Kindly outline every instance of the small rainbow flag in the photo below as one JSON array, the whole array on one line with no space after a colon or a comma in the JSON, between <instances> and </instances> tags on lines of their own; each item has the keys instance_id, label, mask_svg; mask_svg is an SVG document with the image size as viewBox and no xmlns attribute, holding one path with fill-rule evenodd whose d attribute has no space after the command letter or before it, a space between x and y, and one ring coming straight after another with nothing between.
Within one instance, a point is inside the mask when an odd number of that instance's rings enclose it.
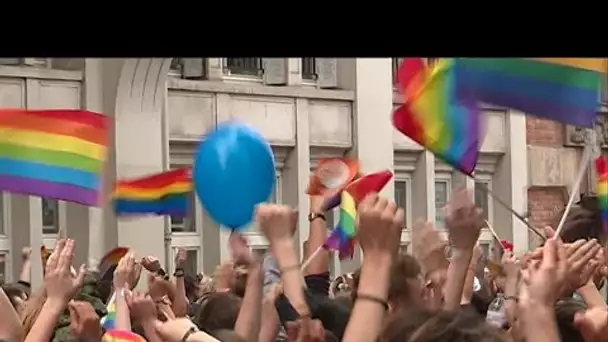
<instances>
[{"instance_id":1,"label":"small rainbow flag","mask_svg":"<svg viewBox=\"0 0 608 342\"><path fill-rule=\"evenodd\" d=\"M0 109L0 191L5 191L68 201L94 207L99 201L100 180L107 153L108 127L108 118L101 114L79 110L40 110Z\"/></svg>"},{"instance_id":2,"label":"small rainbow flag","mask_svg":"<svg viewBox=\"0 0 608 342\"><path fill-rule=\"evenodd\" d=\"M188 213L189 203L189 196L193 188L190 168L181 168L137 179L129 180L121 180L116 184L113 196L114 204L114 209L117 214L149 214L179 216L186 216Z\"/></svg>"},{"instance_id":3,"label":"small rainbow flag","mask_svg":"<svg viewBox=\"0 0 608 342\"><path fill-rule=\"evenodd\" d=\"M357 214L355 201L352 195L346 191L342 191L342 198L340 206L340 217L339 222L335 229L332 232L323 247L328 250L335 250L339 251L340 259L345 259L354 255L354 238L356 231L356 218Z\"/></svg>"},{"instance_id":4,"label":"small rainbow flag","mask_svg":"<svg viewBox=\"0 0 608 342\"><path fill-rule=\"evenodd\" d=\"M608 235L608 163L602 155L596 159L596 169L598 177L597 191L598 201L598 206L600 210L604 230Z\"/></svg>"},{"instance_id":5,"label":"small rainbow flag","mask_svg":"<svg viewBox=\"0 0 608 342\"><path fill-rule=\"evenodd\" d=\"M344 191L348 191L355 201L355 205L357 205L364 199L367 194L374 192L380 192L391 179L393 175L391 171L387 170L368 174L356 179L347 185ZM342 198L342 191L337 194L326 201L323 206L323 211L328 211L340 205Z\"/></svg>"},{"instance_id":6,"label":"small rainbow flag","mask_svg":"<svg viewBox=\"0 0 608 342\"><path fill-rule=\"evenodd\" d=\"M604 73L608 72L608 59L604 58L457 58L455 62L456 88L459 97L473 98L479 101L510 108L563 123L593 128L599 101L599 90Z\"/></svg>"},{"instance_id":7,"label":"small rainbow flag","mask_svg":"<svg viewBox=\"0 0 608 342\"><path fill-rule=\"evenodd\" d=\"M120 260L128 253L129 249L125 247L116 247L110 251L105 254L100 261L98 266L98 270L100 275L100 279L107 280L112 280L114 271Z\"/></svg>"},{"instance_id":8,"label":"small rainbow flag","mask_svg":"<svg viewBox=\"0 0 608 342\"><path fill-rule=\"evenodd\" d=\"M146 342L146 339L139 335L130 331L122 330L117 330L113 329L111 330L106 330L105 334L102 337L102 342Z\"/></svg>"},{"instance_id":9,"label":"small rainbow flag","mask_svg":"<svg viewBox=\"0 0 608 342\"><path fill-rule=\"evenodd\" d=\"M108 302L107 307L107 314L103 317L101 318L100 323L102 327L105 331L110 331L115 328L116 324L116 294L114 293Z\"/></svg>"},{"instance_id":10,"label":"small rainbow flag","mask_svg":"<svg viewBox=\"0 0 608 342\"><path fill-rule=\"evenodd\" d=\"M427 67L421 58L406 58L402 63L398 71L398 82L406 102L393 113L393 124L396 129L429 150L450 165L466 174L472 174L476 166L481 141L481 117L475 102L456 97L454 66L453 60L441 59L432 67Z\"/></svg>"}]
</instances>

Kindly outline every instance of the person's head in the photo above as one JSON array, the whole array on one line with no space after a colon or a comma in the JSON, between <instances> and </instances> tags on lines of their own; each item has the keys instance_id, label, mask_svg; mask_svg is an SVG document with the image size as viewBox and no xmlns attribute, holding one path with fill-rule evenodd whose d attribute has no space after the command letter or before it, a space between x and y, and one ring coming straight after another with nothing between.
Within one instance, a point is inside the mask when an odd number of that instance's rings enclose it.
<instances>
[{"instance_id":1,"label":"person's head","mask_svg":"<svg viewBox=\"0 0 608 342\"><path fill-rule=\"evenodd\" d=\"M583 311L586 309L585 305L581 302L572 298L565 298L558 301L555 306L555 314L558 331L562 341L575 342L582 342L584 341L579 331L574 325L574 318L576 313Z\"/></svg>"},{"instance_id":2,"label":"person's head","mask_svg":"<svg viewBox=\"0 0 608 342\"><path fill-rule=\"evenodd\" d=\"M185 273L184 277L184 281L186 296L191 303L196 301L198 297L198 281L196 277Z\"/></svg>"},{"instance_id":3,"label":"person's head","mask_svg":"<svg viewBox=\"0 0 608 342\"><path fill-rule=\"evenodd\" d=\"M424 283L421 274L421 267L417 260L412 256L408 254L399 254L391 267L388 300L392 310L395 311L400 307L408 304L423 305L424 295ZM360 269L353 274L353 297L357 292L360 279Z\"/></svg>"},{"instance_id":4,"label":"person's head","mask_svg":"<svg viewBox=\"0 0 608 342\"><path fill-rule=\"evenodd\" d=\"M606 246L607 241L607 237L604 231L600 211L598 205L598 200L596 196L588 195L582 195L578 204L572 207L566 219L564 226L560 235L564 242L571 243L577 240L582 239L588 240L595 238L602 246ZM556 221L562 217L563 213L556 217Z\"/></svg>"},{"instance_id":5,"label":"person's head","mask_svg":"<svg viewBox=\"0 0 608 342\"><path fill-rule=\"evenodd\" d=\"M380 337L379 341L384 342L449 342L456 341L479 342L507 342L507 337L504 332L499 329L486 324L485 320L476 315L462 314L459 312L449 312L443 311L435 312L424 310L409 310L405 309L398 312L389 320Z\"/></svg>"},{"instance_id":6,"label":"person's head","mask_svg":"<svg viewBox=\"0 0 608 342\"><path fill-rule=\"evenodd\" d=\"M3 284L2 288L6 294L10 301L13 307L19 315L22 313L25 307L26 302L29 296L22 286L19 284Z\"/></svg>"},{"instance_id":7,"label":"person's head","mask_svg":"<svg viewBox=\"0 0 608 342\"><path fill-rule=\"evenodd\" d=\"M221 329L233 329L237 319L241 304L241 298L229 292L219 293L212 293L201 302L201 306L193 321L200 329L208 333Z\"/></svg>"},{"instance_id":8,"label":"person's head","mask_svg":"<svg viewBox=\"0 0 608 342\"><path fill-rule=\"evenodd\" d=\"M248 275L247 268L243 267L239 267L235 268L235 278L233 283L232 284L231 289L232 293L233 293L239 297L244 297L245 291L246 290L247 276Z\"/></svg>"}]
</instances>

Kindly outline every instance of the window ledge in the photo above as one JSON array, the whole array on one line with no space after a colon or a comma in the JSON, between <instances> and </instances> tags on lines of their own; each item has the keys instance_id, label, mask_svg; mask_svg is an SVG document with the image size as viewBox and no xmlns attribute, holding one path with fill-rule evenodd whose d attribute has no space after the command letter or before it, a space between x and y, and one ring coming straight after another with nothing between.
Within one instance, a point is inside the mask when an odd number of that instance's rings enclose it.
<instances>
[{"instance_id":1,"label":"window ledge","mask_svg":"<svg viewBox=\"0 0 608 342\"><path fill-rule=\"evenodd\" d=\"M70 80L79 81L83 80L83 71L75 71L52 69L24 66L0 66L0 77L10 77L29 78L38 79L61 80Z\"/></svg>"},{"instance_id":2,"label":"window ledge","mask_svg":"<svg viewBox=\"0 0 608 342\"><path fill-rule=\"evenodd\" d=\"M291 97L334 100L353 101L355 96L353 90L338 90L318 89L314 87L288 86L277 87L265 86L261 82L250 82L236 83L219 81L201 80L187 80L170 78L167 85L169 89L221 93L270 96L285 97Z\"/></svg>"}]
</instances>

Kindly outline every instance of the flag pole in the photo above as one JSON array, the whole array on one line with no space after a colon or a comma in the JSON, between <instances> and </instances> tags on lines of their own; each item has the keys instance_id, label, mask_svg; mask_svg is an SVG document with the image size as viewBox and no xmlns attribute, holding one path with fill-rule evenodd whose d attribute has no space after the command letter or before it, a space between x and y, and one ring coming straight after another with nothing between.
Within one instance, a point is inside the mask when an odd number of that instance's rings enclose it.
<instances>
[{"instance_id":1,"label":"flag pole","mask_svg":"<svg viewBox=\"0 0 608 342\"><path fill-rule=\"evenodd\" d=\"M476 182L475 186L477 187L479 185L481 190L492 197L493 199L505 209L507 210L520 221L527 226L527 228L538 236L544 241L546 240L545 236L541 233L528 222L522 215L518 213L510 206L504 201L494 193L482 182ZM466 175L473 180L478 180L472 175Z\"/></svg>"}]
</instances>

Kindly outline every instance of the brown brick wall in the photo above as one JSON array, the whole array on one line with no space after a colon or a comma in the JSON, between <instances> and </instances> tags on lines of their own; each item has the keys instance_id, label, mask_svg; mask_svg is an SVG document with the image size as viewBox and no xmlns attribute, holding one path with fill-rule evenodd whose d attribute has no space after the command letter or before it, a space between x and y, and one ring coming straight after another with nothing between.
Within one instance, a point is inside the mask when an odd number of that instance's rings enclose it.
<instances>
[{"instance_id":1,"label":"brown brick wall","mask_svg":"<svg viewBox=\"0 0 608 342\"><path fill-rule=\"evenodd\" d=\"M540 229L547 225L553 225L558 214L563 210L565 201L563 189L556 187L554 188L532 188L528 190L528 209L529 219L532 226ZM527 145L546 146L558 148L563 148L564 140L564 130L563 125L554 121L542 119L528 115L526 119L527 137ZM540 241L535 234L530 232L530 246L538 245Z\"/></svg>"},{"instance_id":2,"label":"brown brick wall","mask_svg":"<svg viewBox=\"0 0 608 342\"><path fill-rule=\"evenodd\" d=\"M568 200L564 198L565 195L564 190L556 187L554 188L532 188L528 190L528 208L529 220L532 226L542 231L543 226L553 225L559 214L565 207L564 203ZM539 241L534 233L530 233L530 245L533 246L538 245Z\"/></svg>"},{"instance_id":3,"label":"brown brick wall","mask_svg":"<svg viewBox=\"0 0 608 342\"><path fill-rule=\"evenodd\" d=\"M542 119L531 116L526 116L527 142L529 145L533 145L557 147L563 147L564 141L564 130L563 125L555 121Z\"/></svg>"}]
</instances>

